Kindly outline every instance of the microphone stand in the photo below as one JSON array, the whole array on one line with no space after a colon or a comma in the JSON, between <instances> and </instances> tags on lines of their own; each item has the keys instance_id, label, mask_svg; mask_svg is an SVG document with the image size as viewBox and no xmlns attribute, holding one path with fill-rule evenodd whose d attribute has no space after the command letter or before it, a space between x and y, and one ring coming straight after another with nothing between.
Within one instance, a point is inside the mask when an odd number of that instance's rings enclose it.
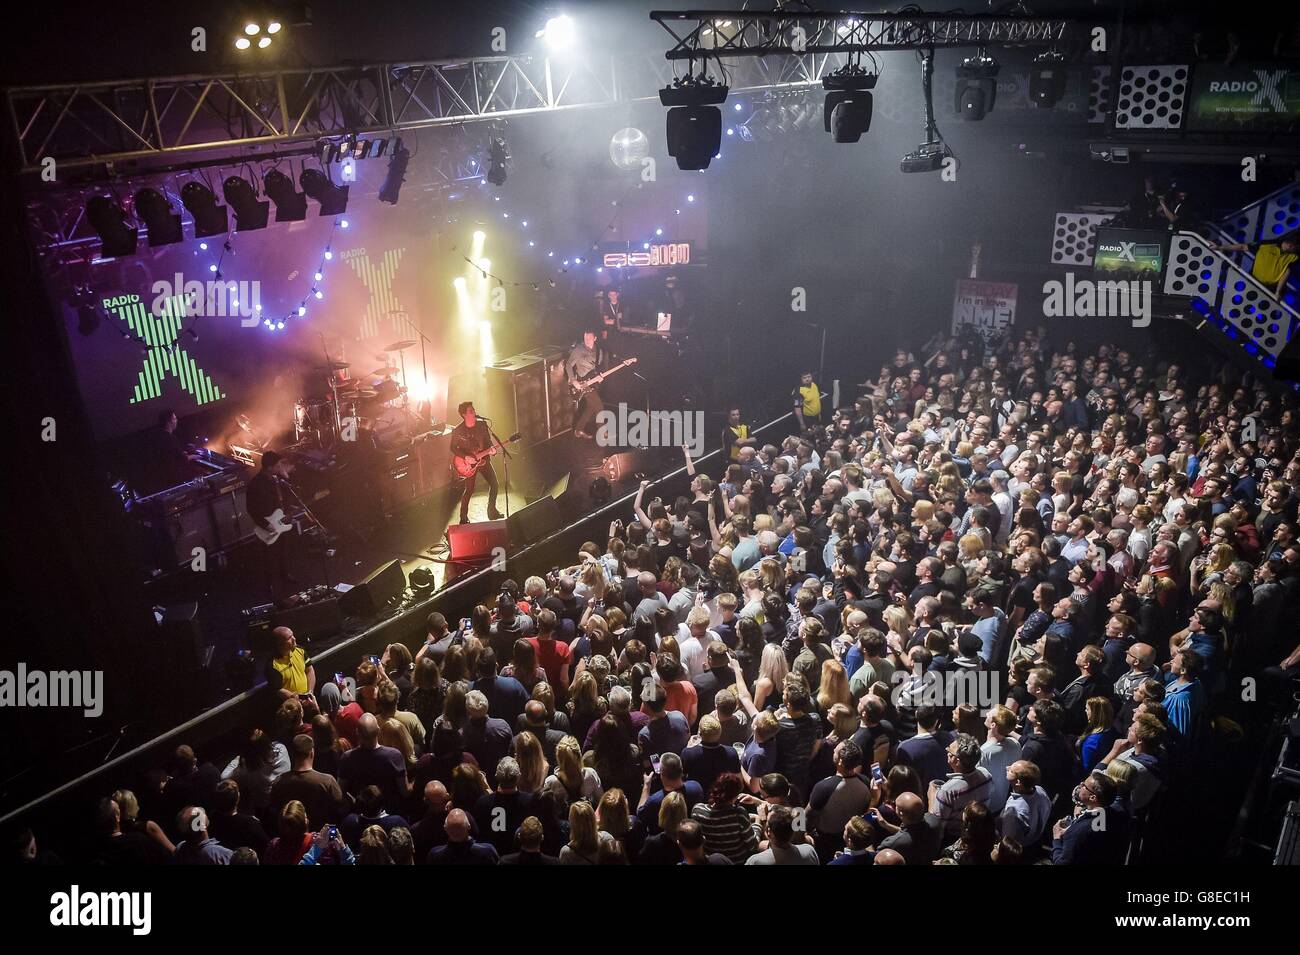
<instances>
[{"instance_id":1,"label":"microphone stand","mask_svg":"<svg viewBox=\"0 0 1300 955\"><path fill-rule=\"evenodd\" d=\"M299 494L295 486L286 479L282 477L278 479L288 490L297 504L315 527L319 529L324 535L328 536L329 532L324 524L306 504ZM329 569L327 542L323 541L321 553L321 562L327 587L332 587L331 576Z\"/></svg>"},{"instance_id":2,"label":"microphone stand","mask_svg":"<svg viewBox=\"0 0 1300 955\"><path fill-rule=\"evenodd\" d=\"M509 485L509 460L512 456L504 443L492 428L488 419L482 419L488 427L489 432L503 456L503 477L502 488L505 498L505 510L506 520L509 520L510 514Z\"/></svg>"}]
</instances>

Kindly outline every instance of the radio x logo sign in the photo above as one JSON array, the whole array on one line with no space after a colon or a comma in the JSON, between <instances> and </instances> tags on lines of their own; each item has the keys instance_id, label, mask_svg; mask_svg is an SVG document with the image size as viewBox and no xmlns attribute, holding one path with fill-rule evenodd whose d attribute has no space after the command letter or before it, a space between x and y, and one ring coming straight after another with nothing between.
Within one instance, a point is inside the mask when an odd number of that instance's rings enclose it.
<instances>
[{"instance_id":1,"label":"radio x logo sign","mask_svg":"<svg viewBox=\"0 0 1300 955\"><path fill-rule=\"evenodd\" d=\"M1275 112L1282 113L1286 111L1285 105L1279 87L1281 82L1287 74L1287 70L1272 70L1258 69L1253 71L1259 81L1260 87L1251 101L1252 106L1261 105L1266 102Z\"/></svg>"},{"instance_id":2,"label":"radio x logo sign","mask_svg":"<svg viewBox=\"0 0 1300 955\"><path fill-rule=\"evenodd\" d=\"M369 256L363 250L358 253L344 253L344 257L370 293L370 299L364 312L357 340L366 340L380 335L380 322L387 316L395 330L400 324L399 315L403 310L392 288L395 275L405 248L386 250L378 263L372 263Z\"/></svg>"},{"instance_id":3,"label":"radio x logo sign","mask_svg":"<svg viewBox=\"0 0 1300 955\"><path fill-rule=\"evenodd\" d=\"M192 396L198 405L208 404L226 396L222 391L176 341L187 313L186 298L179 295L164 299L160 315L153 315L135 295L104 302L106 308L116 314L136 336L143 340L148 349L130 403L134 404L158 398L162 395L162 383L169 376L174 376L182 388Z\"/></svg>"},{"instance_id":4,"label":"radio x logo sign","mask_svg":"<svg viewBox=\"0 0 1300 955\"><path fill-rule=\"evenodd\" d=\"M1121 242L1119 245L1119 260L1127 262L1135 262L1134 249L1136 242Z\"/></svg>"}]
</instances>

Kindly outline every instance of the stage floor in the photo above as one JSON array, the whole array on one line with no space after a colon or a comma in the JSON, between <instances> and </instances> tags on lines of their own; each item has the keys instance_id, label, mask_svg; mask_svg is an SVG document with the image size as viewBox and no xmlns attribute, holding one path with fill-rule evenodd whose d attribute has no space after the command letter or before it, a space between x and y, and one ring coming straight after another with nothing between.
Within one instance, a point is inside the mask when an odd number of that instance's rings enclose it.
<instances>
[{"instance_id":1,"label":"stage floor","mask_svg":"<svg viewBox=\"0 0 1300 955\"><path fill-rule=\"evenodd\" d=\"M289 572L305 589L318 585L355 584L392 559L400 560L406 575L423 566L432 570L438 589L448 582L446 535L449 524L457 519L461 487L453 484L397 510L363 536L349 531L333 535L332 557L299 543L290 551ZM247 679L232 665L241 651L248 648L248 623L241 611L267 602L254 549L262 545L251 541L230 554L222 567L212 565L203 573L180 571L149 582L151 602L164 607L190 602L197 603L202 645L208 664L213 697L206 705L216 705L247 689ZM559 497L561 527L597 509L587 493L592 481L600 474L607 451L589 440L580 440L569 433L515 453L510 463L510 483L506 486L503 466L495 465L501 485L497 509L512 514L567 481L567 489ZM319 653L370 627L374 621L360 621L337 634L312 640L306 645L310 654ZM485 482L479 481L468 510L472 522L487 521L488 495ZM615 486L616 495L635 485L630 475Z\"/></svg>"}]
</instances>

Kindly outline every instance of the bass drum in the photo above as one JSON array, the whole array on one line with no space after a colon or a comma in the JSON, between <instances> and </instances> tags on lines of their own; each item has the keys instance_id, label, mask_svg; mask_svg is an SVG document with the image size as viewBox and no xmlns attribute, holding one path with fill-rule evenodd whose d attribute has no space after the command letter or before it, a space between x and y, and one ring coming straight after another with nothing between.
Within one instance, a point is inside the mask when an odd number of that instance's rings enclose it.
<instances>
[{"instance_id":1,"label":"bass drum","mask_svg":"<svg viewBox=\"0 0 1300 955\"><path fill-rule=\"evenodd\" d=\"M331 446L335 443L336 433L336 422L331 403L323 398L302 397L295 403L294 416L294 428L297 441L308 440L322 448Z\"/></svg>"}]
</instances>

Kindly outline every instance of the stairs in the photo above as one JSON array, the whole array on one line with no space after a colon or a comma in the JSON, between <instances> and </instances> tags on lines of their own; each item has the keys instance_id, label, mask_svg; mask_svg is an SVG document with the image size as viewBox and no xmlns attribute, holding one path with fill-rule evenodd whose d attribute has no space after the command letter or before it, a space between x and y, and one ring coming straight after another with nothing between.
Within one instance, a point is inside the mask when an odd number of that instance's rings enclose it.
<instances>
[{"instance_id":1,"label":"stairs","mask_svg":"<svg viewBox=\"0 0 1300 955\"><path fill-rule=\"evenodd\" d=\"M1172 234L1163 290L1166 295L1187 298L1194 312L1204 320L1194 326L1202 334L1216 336L1218 346L1227 341L1236 353L1247 356L1257 369L1261 366L1271 372L1276 368L1278 356L1300 327L1300 314L1293 305L1294 293L1284 289L1284 300L1276 297L1250 274L1249 264L1240 265L1227 255L1210 249L1208 240L1197 232L1181 231ZM1225 230L1225 236L1215 236L1214 241L1257 241L1253 238L1238 238ZM1254 205L1261 209L1268 208L1269 198ZM1300 205L1300 183L1294 187ZM1263 221L1262 214L1254 220L1257 227Z\"/></svg>"}]
</instances>

